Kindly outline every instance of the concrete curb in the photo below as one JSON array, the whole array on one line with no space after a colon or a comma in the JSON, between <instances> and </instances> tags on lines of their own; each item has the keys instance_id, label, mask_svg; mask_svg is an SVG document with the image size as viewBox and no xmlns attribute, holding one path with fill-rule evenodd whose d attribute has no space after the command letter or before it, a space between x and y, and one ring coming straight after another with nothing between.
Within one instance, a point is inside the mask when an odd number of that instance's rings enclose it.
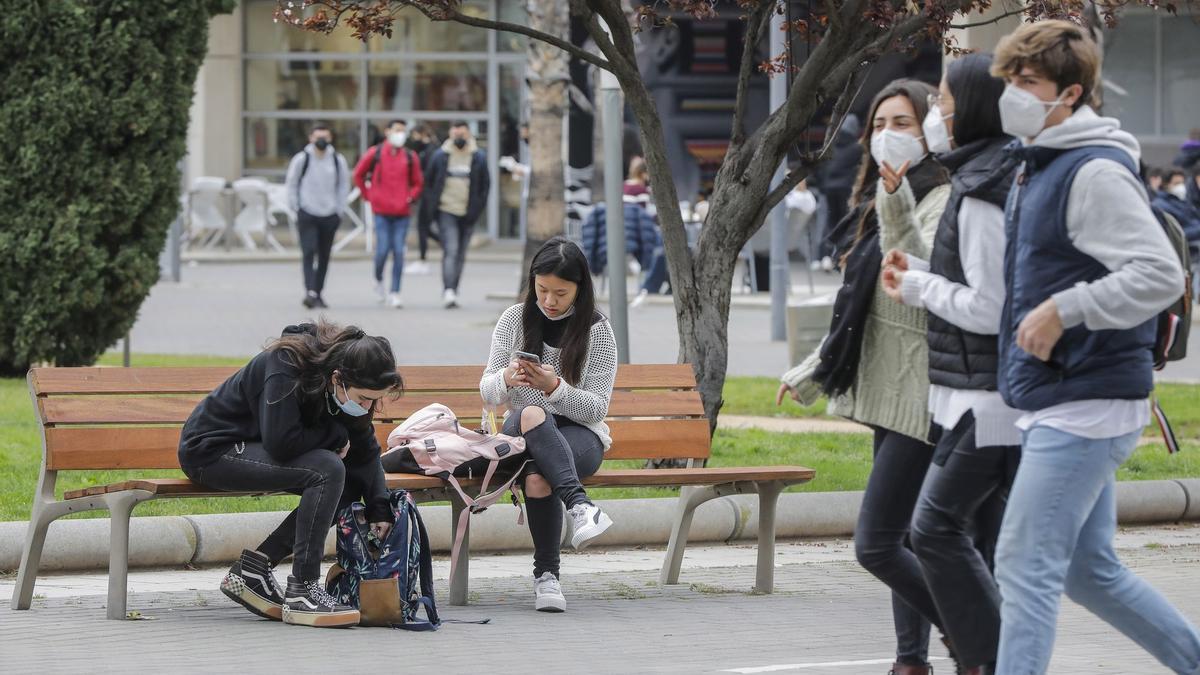
<instances>
[{"instance_id":1,"label":"concrete curb","mask_svg":"<svg viewBox=\"0 0 1200 675\"><path fill-rule=\"evenodd\" d=\"M136 517L131 527L130 566L141 567L217 564L235 560L243 548L253 548L283 520L285 512ZM782 494L777 517L777 538L852 536L862 497L861 491ZM1200 479L1122 482L1117 485L1118 521L1124 525L1200 520ZM50 526L42 561L43 571L106 569L108 564L109 519L59 520ZM614 519L614 524L596 543L613 546L666 545L678 506L675 498L606 500L599 505ZM689 542L725 542L757 538L758 502L757 495L737 495L710 500L696 510ZM527 527L517 524L517 508L503 503L473 517L471 547L473 551L531 550L532 544ZM0 522L0 570L15 570L19 566L27 522ZM450 550L450 507L442 505L422 508L433 551L444 554ZM569 523L563 523L563 545L568 546L571 533ZM333 531L326 540L326 555L334 554Z\"/></svg>"}]
</instances>

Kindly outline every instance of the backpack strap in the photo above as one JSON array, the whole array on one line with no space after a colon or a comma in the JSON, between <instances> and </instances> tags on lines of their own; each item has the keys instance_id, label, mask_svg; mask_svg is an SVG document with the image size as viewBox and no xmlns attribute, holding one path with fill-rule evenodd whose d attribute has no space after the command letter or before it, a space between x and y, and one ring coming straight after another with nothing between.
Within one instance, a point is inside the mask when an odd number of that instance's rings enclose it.
<instances>
[{"instance_id":1,"label":"backpack strap","mask_svg":"<svg viewBox=\"0 0 1200 675\"><path fill-rule=\"evenodd\" d=\"M374 183L375 172L380 160L381 155L383 151L384 143L380 142L378 145L374 146L375 153L373 155L367 172L366 177L370 182Z\"/></svg>"},{"instance_id":2,"label":"backpack strap","mask_svg":"<svg viewBox=\"0 0 1200 675\"><path fill-rule=\"evenodd\" d=\"M1165 413L1160 406L1158 398L1154 397L1152 401L1151 409L1156 421L1163 436L1163 439L1169 454L1173 454L1179 451L1179 445L1172 427Z\"/></svg>"},{"instance_id":3,"label":"backpack strap","mask_svg":"<svg viewBox=\"0 0 1200 675\"><path fill-rule=\"evenodd\" d=\"M418 575L420 587L420 596L416 599L425 612L426 620L407 621L402 624L392 624L393 628L411 631L435 631L440 627L442 622L438 614L436 607L433 583L432 565L429 538L421 516L413 504L410 496L406 494L404 498L408 501L406 510L411 526L417 530L420 549Z\"/></svg>"}]
</instances>

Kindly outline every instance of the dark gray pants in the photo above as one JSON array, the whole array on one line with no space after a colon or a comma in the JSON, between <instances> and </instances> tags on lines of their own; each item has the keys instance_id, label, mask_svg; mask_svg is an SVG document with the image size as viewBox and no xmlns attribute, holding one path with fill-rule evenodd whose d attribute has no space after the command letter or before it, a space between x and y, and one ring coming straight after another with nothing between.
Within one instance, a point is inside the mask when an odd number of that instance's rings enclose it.
<instances>
[{"instance_id":1,"label":"dark gray pants","mask_svg":"<svg viewBox=\"0 0 1200 675\"><path fill-rule=\"evenodd\" d=\"M1020 447L976 447L974 416L968 412L953 430L947 430L938 442L934 463L929 467L913 518L911 539L913 548L922 566L928 586L960 663L966 668L995 663L1000 633L1000 595L992 573L994 551L1004 509L1020 456Z\"/></svg>"},{"instance_id":2,"label":"dark gray pants","mask_svg":"<svg viewBox=\"0 0 1200 675\"><path fill-rule=\"evenodd\" d=\"M522 434L520 426L520 409L511 411L503 426L503 433L514 436L524 436L531 464L526 467L526 474L539 474L550 484L553 494L543 498L526 498L525 503L531 536L535 545L534 562L534 578L549 570L558 577L560 562L559 549L561 542L564 505L569 508L589 500L580 480L592 475L599 469L604 457L603 445L594 432L563 416L547 414L546 422Z\"/></svg>"},{"instance_id":3,"label":"dark gray pants","mask_svg":"<svg viewBox=\"0 0 1200 675\"><path fill-rule=\"evenodd\" d=\"M443 250L443 257L442 268L444 289L457 291L458 289L473 229L473 224L467 224L464 218L441 211L437 211L438 233Z\"/></svg>"},{"instance_id":4,"label":"dark gray pants","mask_svg":"<svg viewBox=\"0 0 1200 675\"><path fill-rule=\"evenodd\" d=\"M919 562L907 543L913 513L926 472L931 462L933 447L919 440L891 431L876 428L874 442L874 461L865 491L855 532L856 557L862 566L890 587L893 592L893 610L897 643L897 662L920 666L927 662L930 623L940 624L936 608L924 579Z\"/></svg>"},{"instance_id":5,"label":"dark gray pants","mask_svg":"<svg viewBox=\"0 0 1200 675\"><path fill-rule=\"evenodd\" d=\"M306 291L320 295L323 291L336 232L340 223L340 215L320 217L311 215L301 210L297 217L297 227L302 253L302 266Z\"/></svg>"},{"instance_id":6,"label":"dark gray pants","mask_svg":"<svg viewBox=\"0 0 1200 675\"><path fill-rule=\"evenodd\" d=\"M349 473L343 461L335 452L321 449L311 451L289 461L281 462L268 453L260 442L248 442L243 447L240 443L207 467L183 469L191 481L219 490L287 492L300 495L300 504L258 548L275 564L294 553L292 575L305 581L319 578L326 534L333 521L343 497L343 488L349 479L355 486L354 492L360 494L374 488L374 470L382 480L382 468L370 464Z\"/></svg>"}]
</instances>

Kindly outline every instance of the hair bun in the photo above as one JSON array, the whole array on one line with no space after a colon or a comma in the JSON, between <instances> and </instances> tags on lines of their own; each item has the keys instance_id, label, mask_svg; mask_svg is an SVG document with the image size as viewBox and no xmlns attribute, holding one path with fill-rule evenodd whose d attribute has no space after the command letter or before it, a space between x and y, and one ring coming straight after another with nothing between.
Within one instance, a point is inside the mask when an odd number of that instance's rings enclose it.
<instances>
[{"instance_id":1,"label":"hair bun","mask_svg":"<svg viewBox=\"0 0 1200 675\"><path fill-rule=\"evenodd\" d=\"M365 332L361 329L356 329L353 335L353 339L361 339L366 336Z\"/></svg>"}]
</instances>

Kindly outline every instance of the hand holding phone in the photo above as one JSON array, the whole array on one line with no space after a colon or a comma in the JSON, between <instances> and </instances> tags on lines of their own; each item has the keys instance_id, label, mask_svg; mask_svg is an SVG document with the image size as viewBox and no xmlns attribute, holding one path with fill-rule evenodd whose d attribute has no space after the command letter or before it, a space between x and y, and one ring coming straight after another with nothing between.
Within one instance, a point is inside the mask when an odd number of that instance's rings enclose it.
<instances>
[{"instance_id":1,"label":"hand holding phone","mask_svg":"<svg viewBox=\"0 0 1200 675\"><path fill-rule=\"evenodd\" d=\"M540 365L541 363L541 357L535 354L517 350L519 351L514 351L514 358L520 361L529 362Z\"/></svg>"}]
</instances>

